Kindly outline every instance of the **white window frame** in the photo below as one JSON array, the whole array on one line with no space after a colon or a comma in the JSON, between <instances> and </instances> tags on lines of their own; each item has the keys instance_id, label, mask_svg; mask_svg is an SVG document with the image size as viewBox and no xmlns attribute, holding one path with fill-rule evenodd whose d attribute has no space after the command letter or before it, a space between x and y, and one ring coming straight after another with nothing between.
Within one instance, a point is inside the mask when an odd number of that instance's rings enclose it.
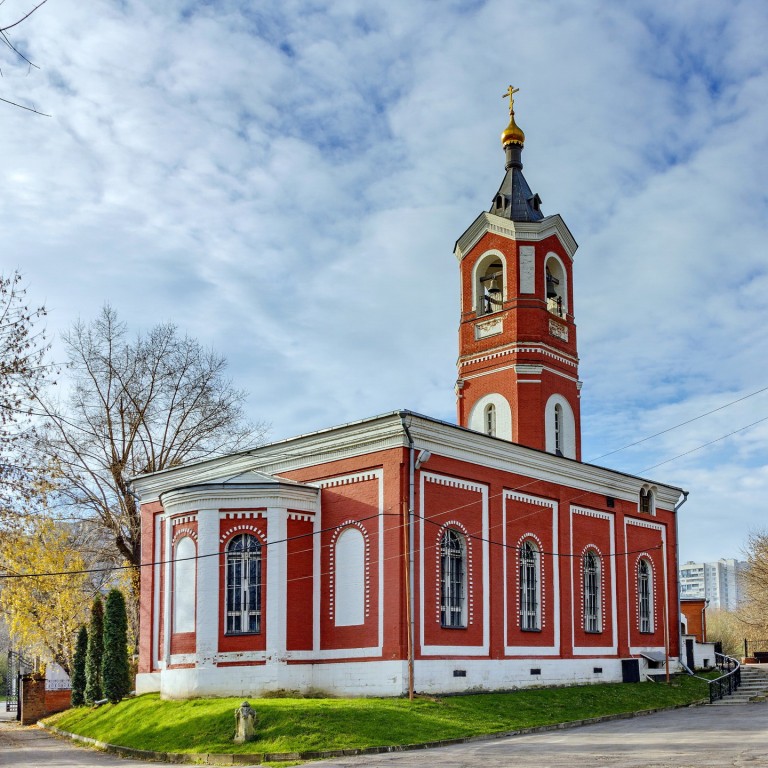
<instances>
[{"instance_id":1,"label":"white window frame","mask_svg":"<svg viewBox=\"0 0 768 768\"><path fill-rule=\"evenodd\" d=\"M242 533L232 537L226 546L225 555L225 635L260 634L262 630L263 604L263 547L258 538L251 533ZM243 548L235 551L235 546L243 541Z\"/></svg>"},{"instance_id":2,"label":"white window frame","mask_svg":"<svg viewBox=\"0 0 768 768\"><path fill-rule=\"evenodd\" d=\"M592 549L588 549L584 554L582 560L583 615L583 621L584 631L588 633L599 633L603 631L602 623L601 592L602 563L598 553Z\"/></svg>"},{"instance_id":3,"label":"white window frame","mask_svg":"<svg viewBox=\"0 0 768 768\"><path fill-rule=\"evenodd\" d=\"M525 631L539 631L541 627L541 554L537 545L531 539L527 539L522 542L519 551L519 567L518 571L519 583L518 607L520 628Z\"/></svg>"},{"instance_id":4,"label":"white window frame","mask_svg":"<svg viewBox=\"0 0 768 768\"><path fill-rule=\"evenodd\" d=\"M448 527L444 530L440 540L440 619L442 627L453 629L466 628L467 624L466 617L467 557L467 550L465 538L462 533L453 528Z\"/></svg>"}]
</instances>

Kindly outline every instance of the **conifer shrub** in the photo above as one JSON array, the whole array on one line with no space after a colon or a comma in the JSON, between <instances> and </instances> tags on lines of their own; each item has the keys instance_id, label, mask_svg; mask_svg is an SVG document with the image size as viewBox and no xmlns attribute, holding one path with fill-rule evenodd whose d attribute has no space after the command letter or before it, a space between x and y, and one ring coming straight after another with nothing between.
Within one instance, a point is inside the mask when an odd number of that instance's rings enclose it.
<instances>
[{"instance_id":1,"label":"conifer shrub","mask_svg":"<svg viewBox=\"0 0 768 768\"><path fill-rule=\"evenodd\" d=\"M103 695L113 704L118 702L130 692L130 676L127 643L127 620L125 599L119 589L112 589L107 596L104 618L104 642L102 664L102 683Z\"/></svg>"},{"instance_id":2,"label":"conifer shrub","mask_svg":"<svg viewBox=\"0 0 768 768\"><path fill-rule=\"evenodd\" d=\"M85 674L88 640L88 630L84 625L80 627L77 639L75 652L73 660L73 668L71 682L71 702L72 706L82 706L85 702L86 672Z\"/></svg>"},{"instance_id":3,"label":"conifer shrub","mask_svg":"<svg viewBox=\"0 0 768 768\"><path fill-rule=\"evenodd\" d=\"M103 641L104 607L101 598L98 594L94 599L91 611L91 616L89 628L85 668L85 676L86 680L84 694L86 703L92 703L102 699L102 685L101 676L103 652Z\"/></svg>"}]
</instances>

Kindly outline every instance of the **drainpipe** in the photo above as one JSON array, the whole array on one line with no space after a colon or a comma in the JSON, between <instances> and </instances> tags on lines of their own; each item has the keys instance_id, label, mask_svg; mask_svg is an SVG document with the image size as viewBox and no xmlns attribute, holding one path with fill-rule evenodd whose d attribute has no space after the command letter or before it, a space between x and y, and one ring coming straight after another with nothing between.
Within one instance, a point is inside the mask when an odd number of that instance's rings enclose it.
<instances>
[{"instance_id":1,"label":"drainpipe","mask_svg":"<svg viewBox=\"0 0 768 768\"><path fill-rule=\"evenodd\" d=\"M675 566L676 570L677 596L677 623L678 645L678 660L683 663L682 633L680 620L681 612L680 588L679 581L679 547L678 524L678 511L687 500L689 493L688 491L683 491L683 498L674 506L675 520L675 538L676 546L675 551L676 559Z\"/></svg>"}]
</instances>

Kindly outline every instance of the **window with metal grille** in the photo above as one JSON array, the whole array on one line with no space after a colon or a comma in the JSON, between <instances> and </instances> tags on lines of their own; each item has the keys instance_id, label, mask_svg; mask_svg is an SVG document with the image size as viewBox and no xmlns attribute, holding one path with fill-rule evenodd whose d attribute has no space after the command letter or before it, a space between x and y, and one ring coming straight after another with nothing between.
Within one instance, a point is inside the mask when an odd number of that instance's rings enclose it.
<instances>
[{"instance_id":1,"label":"window with metal grille","mask_svg":"<svg viewBox=\"0 0 768 768\"><path fill-rule=\"evenodd\" d=\"M649 633L653 631L652 610L652 580L651 569L648 561L644 559L640 559L638 566L638 600L639 626L640 632Z\"/></svg>"},{"instance_id":2,"label":"window with metal grille","mask_svg":"<svg viewBox=\"0 0 768 768\"><path fill-rule=\"evenodd\" d=\"M466 562L464 537L456 530L448 528L443 534L441 541L441 623L442 627L459 628L466 626L464 609L465 597L465 584Z\"/></svg>"},{"instance_id":3,"label":"window with metal grille","mask_svg":"<svg viewBox=\"0 0 768 768\"><path fill-rule=\"evenodd\" d=\"M261 629L262 601L262 546L255 536L247 534L239 534L232 539L226 548L226 634L260 633Z\"/></svg>"},{"instance_id":4,"label":"window with metal grille","mask_svg":"<svg viewBox=\"0 0 768 768\"><path fill-rule=\"evenodd\" d=\"M596 633L602 631L600 604L600 562L595 552L590 550L583 556L583 602L584 628L586 632Z\"/></svg>"},{"instance_id":5,"label":"window with metal grille","mask_svg":"<svg viewBox=\"0 0 768 768\"><path fill-rule=\"evenodd\" d=\"M539 595L539 584L540 580L539 563L539 551L531 541L525 541L520 550L519 581L519 601L520 623L521 628L525 630L540 630Z\"/></svg>"}]
</instances>

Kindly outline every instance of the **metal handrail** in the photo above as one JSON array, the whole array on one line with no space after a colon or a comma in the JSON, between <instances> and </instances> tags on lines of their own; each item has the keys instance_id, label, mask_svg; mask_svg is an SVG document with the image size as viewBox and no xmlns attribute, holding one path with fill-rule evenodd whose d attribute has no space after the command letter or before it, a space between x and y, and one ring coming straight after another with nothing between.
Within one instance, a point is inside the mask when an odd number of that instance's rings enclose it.
<instances>
[{"instance_id":1,"label":"metal handrail","mask_svg":"<svg viewBox=\"0 0 768 768\"><path fill-rule=\"evenodd\" d=\"M737 659L719 653L715 653L715 660L717 668L725 673L718 678L709 681L709 695L710 703L722 699L725 695L729 695L738 689L741 683L741 665Z\"/></svg>"}]
</instances>

